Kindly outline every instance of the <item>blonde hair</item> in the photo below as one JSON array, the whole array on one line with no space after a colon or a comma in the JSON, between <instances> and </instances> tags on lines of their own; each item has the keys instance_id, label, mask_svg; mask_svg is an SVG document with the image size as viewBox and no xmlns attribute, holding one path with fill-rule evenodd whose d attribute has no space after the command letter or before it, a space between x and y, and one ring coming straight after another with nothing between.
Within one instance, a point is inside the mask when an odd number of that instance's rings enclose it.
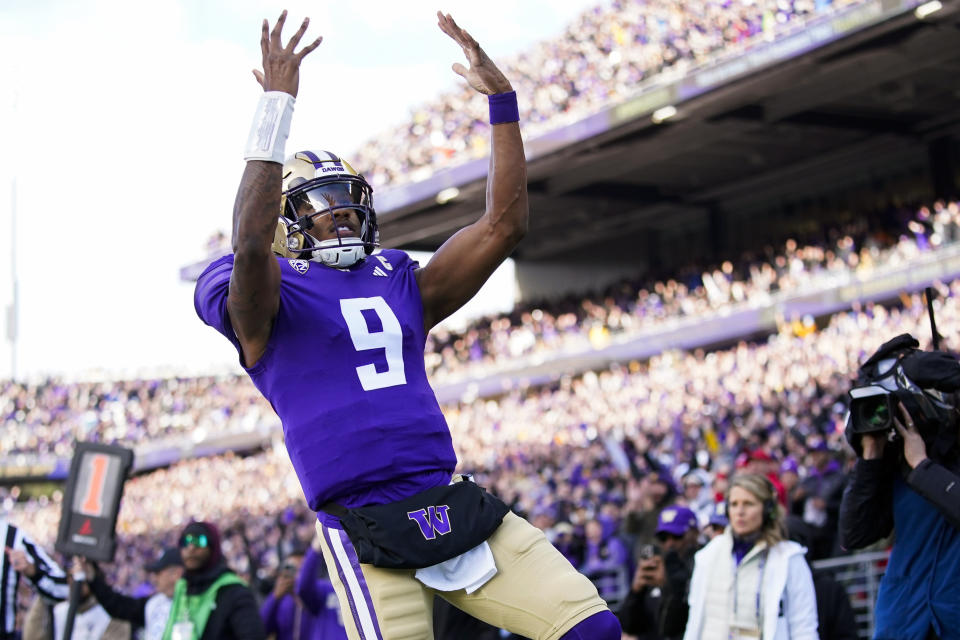
<instances>
[{"instance_id":1,"label":"blonde hair","mask_svg":"<svg viewBox=\"0 0 960 640\"><path fill-rule=\"evenodd\" d=\"M782 541L787 539L784 511L778 501L777 491L771 480L762 475L749 473L740 473L732 477L727 493L728 502L730 493L735 486L747 491L764 504L764 514L761 531L761 539L765 541L769 548Z\"/></svg>"}]
</instances>

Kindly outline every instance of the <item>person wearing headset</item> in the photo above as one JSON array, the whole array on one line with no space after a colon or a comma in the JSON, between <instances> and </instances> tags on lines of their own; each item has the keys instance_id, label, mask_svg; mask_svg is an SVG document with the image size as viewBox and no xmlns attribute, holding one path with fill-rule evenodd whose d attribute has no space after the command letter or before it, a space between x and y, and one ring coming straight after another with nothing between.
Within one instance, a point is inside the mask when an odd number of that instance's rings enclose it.
<instances>
[{"instance_id":1,"label":"person wearing headset","mask_svg":"<svg viewBox=\"0 0 960 640\"><path fill-rule=\"evenodd\" d=\"M737 640L758 638L762 640L817 640L818 622L814 586L810 570L804 558L805 548L787 539L783 510L777 502L776 487L764 476L753 474L738 474L732 480L727 496L727 513L730 524L724 533L716 537L696 554L689 595L689 612L684 640Z\"/></svg>"}]
</instances>

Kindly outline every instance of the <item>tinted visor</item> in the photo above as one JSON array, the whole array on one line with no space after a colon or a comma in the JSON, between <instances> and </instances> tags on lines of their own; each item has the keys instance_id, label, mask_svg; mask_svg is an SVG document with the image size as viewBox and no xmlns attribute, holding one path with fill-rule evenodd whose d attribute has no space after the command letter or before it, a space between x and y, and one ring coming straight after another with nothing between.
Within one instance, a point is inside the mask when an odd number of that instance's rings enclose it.
<instances>
[{"instance_id":1,"label":"tinted visor","mask_svg":"<svg viewBox=\"0 0 960 640\"><path fill-rule=\"evenodd\" d=\"M353 208L357 206L370 207L370 193L360 182L339 182L319 186L290 196L290 201L299 217L319 213L326 213L339 208Z\"/></svg>"}]
</instances>

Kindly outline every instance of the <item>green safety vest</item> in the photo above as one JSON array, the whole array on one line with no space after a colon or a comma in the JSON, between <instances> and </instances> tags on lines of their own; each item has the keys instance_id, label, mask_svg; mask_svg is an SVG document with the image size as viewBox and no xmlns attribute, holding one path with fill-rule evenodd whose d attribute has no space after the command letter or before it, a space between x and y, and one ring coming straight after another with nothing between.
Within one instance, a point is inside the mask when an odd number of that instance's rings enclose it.
<instances>
[{"instance_id":1,"label":"green safety vest","mask_svg":"<svg viewBox=\"0 0 960 640\"><path fill-rule=\"evenodd\" d=\"M198 640L202 635L211 613L215 607L216 596L219 589L225 585L238 584L246 586L246 582L233 573L228 571L220 575L215 582L202 593L195 595L187 595L187 581L181 578L176 583L169 616L163 636L163 640L171 640L174 623L182 621L188 621L192 623L194 632L192 640Z\"/></svg>"}]
</instances>

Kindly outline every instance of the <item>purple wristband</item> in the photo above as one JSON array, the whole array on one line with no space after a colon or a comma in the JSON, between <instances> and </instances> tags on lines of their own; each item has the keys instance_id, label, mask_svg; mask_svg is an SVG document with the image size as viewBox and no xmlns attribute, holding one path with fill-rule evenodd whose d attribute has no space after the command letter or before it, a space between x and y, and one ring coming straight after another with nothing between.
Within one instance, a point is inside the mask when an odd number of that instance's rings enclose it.
<instances>
[{"instance_id":1,"label":"purple wristband","mask_svg":"<svg viewBox=\"0 0 960 640\"><path fill-rule=\"evenodd\" d=\"M488 95L490 124L493 125L519 121L519 116L518 105L515 91L511 91L506 93Z\"/></svg>"}]
</instances>

